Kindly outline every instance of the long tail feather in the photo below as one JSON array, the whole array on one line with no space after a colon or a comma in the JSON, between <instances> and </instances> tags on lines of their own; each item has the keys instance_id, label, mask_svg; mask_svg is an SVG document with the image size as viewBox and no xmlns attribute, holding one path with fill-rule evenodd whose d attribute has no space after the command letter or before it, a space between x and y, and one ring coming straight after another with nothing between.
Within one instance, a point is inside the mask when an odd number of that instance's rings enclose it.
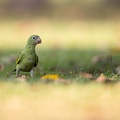
<instances>
[{"instance_id":1,"label":"long tail feather","mask_svg":"<svg viewBox=\"0 0 120 120\"><path fill-rule=\"evenodd\" d=\"M15 72L17 70L15 69L12 71Z\"/></svg>"}]
</instances>

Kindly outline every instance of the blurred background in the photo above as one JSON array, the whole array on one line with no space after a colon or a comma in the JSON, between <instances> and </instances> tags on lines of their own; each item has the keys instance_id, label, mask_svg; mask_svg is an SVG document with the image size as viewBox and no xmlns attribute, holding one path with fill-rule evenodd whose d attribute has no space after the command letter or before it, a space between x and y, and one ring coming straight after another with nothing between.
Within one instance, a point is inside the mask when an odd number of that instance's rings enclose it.
<instances>
[{"instance_id":1,"label":"blurred background","mask_svg":"<svg viewBox=\"0 0 120 120\"><path fill-rule=\"evenodd\" d=\"M0 3L0 49L13 49L20 48L20 49L24 47L29 36L33 34L39 34L43 42L38 48L46 49L51 48L69 48L88 49L93 48L102 50L111 49L119 50L120 44L119 39L120 41L120 16L119 18L120 10L120 0L73 0L75 1L69 0L1 0Z\"/></svg>"},{"instance_id":2,"label":"blurred background","mask_svg":"<svg viewBox=\"0 0 120 120\"><path fill-rule=\"evenodd\" d=\"M0 120L40 120L38 119L47 120L115 120L113 119L120 120L119 112L120 108L119 104L120 98L120 79L113 73L110 56L112 53L113 61L113 65L120 74L120 4L120 0L0 0ZM28 37L34 34L36 34L40 36L42 40L42 44L36 46L37 48L37 54L39 58L39 63L35 70L35 78L33 79L29 78L29 73L21 73L21 77L17 78L15 76L15 72L11 72L15 69L15 61L21 50L23 50L26 44ZM60 79L49 82L49 81L42 82L41 77L50 74L60 75ZM102 83L108 83L106 84L95 84L95 82Z\"/></svg>"}]
</instances>

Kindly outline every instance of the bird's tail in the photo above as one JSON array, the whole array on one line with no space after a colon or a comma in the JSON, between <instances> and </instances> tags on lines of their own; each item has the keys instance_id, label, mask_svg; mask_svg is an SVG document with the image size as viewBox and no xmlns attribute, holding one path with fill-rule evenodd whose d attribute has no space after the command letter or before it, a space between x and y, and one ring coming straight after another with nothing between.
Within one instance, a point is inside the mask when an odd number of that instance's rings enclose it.
<instances>
[{"instance_id":1,"label":"bird's tail","mask_svg":"<svg viewBox=\"0 0 120 120\"><path fill-rule=\"evenodd\" d=\"M12 71L15 72L17 70L15 69Z\"/></svg>"}]
</instances>

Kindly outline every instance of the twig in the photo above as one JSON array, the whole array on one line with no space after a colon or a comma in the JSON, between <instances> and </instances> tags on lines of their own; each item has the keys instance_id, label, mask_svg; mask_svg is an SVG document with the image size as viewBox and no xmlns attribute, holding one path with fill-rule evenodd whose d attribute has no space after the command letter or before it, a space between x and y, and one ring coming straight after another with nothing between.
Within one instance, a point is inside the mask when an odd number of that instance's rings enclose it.
<instances>
[{"instance_id":1,"label":"twig","mask_svg":"<svg viewBox=\"0 0 120 120\"><path fill-rule=\"evenodd\" d=\"M115 69L112 62L112 56L110 56L110 65L112 69L115 74L120 75Z\"/></svg>"}]
</instances>

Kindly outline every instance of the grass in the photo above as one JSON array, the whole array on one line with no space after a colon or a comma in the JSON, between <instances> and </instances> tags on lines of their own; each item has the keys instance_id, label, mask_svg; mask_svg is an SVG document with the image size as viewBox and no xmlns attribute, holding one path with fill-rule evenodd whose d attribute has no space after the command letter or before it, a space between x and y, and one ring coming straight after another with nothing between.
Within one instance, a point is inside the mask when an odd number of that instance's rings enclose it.
<instances>
[{"instance_id":1,"label":"grass","mask_svg":"<svg viewBox=\"0 0 120 120\"><path fill-rule=\"evenodd\" d=\"M66 50L60 49L51 49L47 50L43 50L37 51L37 53L39 57L39 63L35 70L35 77L40 77L47 74L57 74L64 78L73 79L79 76L80 74L80 72L86 72L90 73L94 75L98 75L101 73L107 74L109 72L113 73L111 68L110 63L108 60L109 54L108 55L103 52L99 52L94 50L88 50L90 51L85 50L73 49ZM15 61L18 55L19 51L20 50L13 50L8 52L5 51L1 52L1 64L5 65L4 66L4 70L1 72L0 77L7 79L11 77L13 78L13 75L15 75L15 72L11 72L15 69ZM113 57L114 62L116 66L119 65L119 54L114 54ZM96 63L93 62L94 57L98 56L98 55L103 58L102 59ZM21 71L21 74L30 75L27 73L22 73Z\"/></svg>"},{"instance_id":2,"label":"grass","mask_svg":"<svg viewBox=\"0 0 120 120\"><path fill-rule=\"evenodd\" d=\"M109 56L112 55L113 57L113 63L115 67L119 66L119 33L119 21L77 21L50 20L44 19L28 20L19 20L1 21L0 23L1 27L0 32L1 32L0 41L1 41L0 48L0 65L3 65L4 67L0 72L0 120L27 120L25 119L34 120L90 120L99 120L103 119L108 120L115 120L120 119L119 111L120 109L119 103L120 99L119 95L120 87L119 77L115 78L116 82L105 84L107 83L98 83L94 80L87 79L79 75L82 72L86 72L92 74L95 78L99 77L101 73L104 73L109 79L115 75L112 70L109 63ZM42 44L37 46L36 50L39 57L39 63L35 71L35 79L29 78L26 81L22 78L19 79L15 77L15 73L11 71L15 69L15 60L21 51L24 47L26 43L26 40L32 33L41 34ZM42 82L40 79L42 76L48 74L58 74L63 81L70 81L69 83L59 82ZM20 74L25 75L29 76L29 73L22 73ZM100 57L97 62L93 60Z\"/></svg>"}]
</instances>

